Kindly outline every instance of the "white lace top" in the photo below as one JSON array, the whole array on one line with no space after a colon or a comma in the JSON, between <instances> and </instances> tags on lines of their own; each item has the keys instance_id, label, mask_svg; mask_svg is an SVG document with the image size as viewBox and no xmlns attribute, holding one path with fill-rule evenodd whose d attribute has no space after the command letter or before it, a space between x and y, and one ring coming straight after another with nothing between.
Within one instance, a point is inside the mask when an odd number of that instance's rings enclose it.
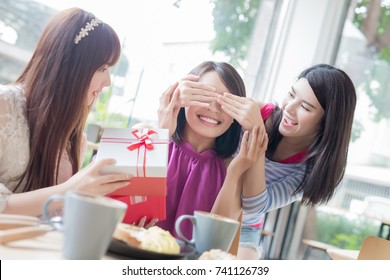
<instances>
[{"instance_id":1,"label":"white lace top","mask_svg":"<svg viewBox=\"0 0 390 280\"><path fill-rule=\"evenodd\" d=\"M23 188L23 184L16 190L17 182L12 180L23 173L27 165L30 154L29 145L29 129L26 117L26 100L23 94L23 89L21 85L0 85L0 174L0 213L4 211L9 194L21 192ZM59 183L63 183L72 176L72 170L70 162L66 153L65 153L61 160L60 165L59 177L58 179ZM82 158L84 158L86 147L86 139L84 134L82 148Z\"/></svg>"}]
</instances>

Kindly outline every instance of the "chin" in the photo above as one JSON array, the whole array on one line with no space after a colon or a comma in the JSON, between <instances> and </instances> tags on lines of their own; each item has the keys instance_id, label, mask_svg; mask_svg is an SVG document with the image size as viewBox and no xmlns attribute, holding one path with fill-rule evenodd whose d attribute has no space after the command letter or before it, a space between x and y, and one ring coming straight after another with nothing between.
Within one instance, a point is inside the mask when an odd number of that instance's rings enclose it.
<instances>
[{"instance_id":1,"label":"chin","mask_svg":"<svg viewBox=\"0 0 390 280\"><path fill-rule=\"evenodd\" d=\"M293 133L289 130L285 129L281 124L279 127L279 133L284 137L292 136Z\"/></svg>"}]
</instances>

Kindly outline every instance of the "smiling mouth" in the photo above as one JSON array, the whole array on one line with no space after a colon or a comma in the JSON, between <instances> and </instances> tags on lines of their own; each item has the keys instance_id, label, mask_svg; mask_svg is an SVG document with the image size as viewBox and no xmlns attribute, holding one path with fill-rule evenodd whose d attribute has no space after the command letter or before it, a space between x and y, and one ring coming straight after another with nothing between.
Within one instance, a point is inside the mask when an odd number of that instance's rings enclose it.
<instances>
[{"instance_id":1,"label":"smiling mouth","mask_svg":"<svg viewBox=\"0 0 390 280\"><path fill-rule=\"evenodd\" d=\"M284 116L284 118L283 118L285 123L288 125L295 125L299 124L286 116Z\"/></svg>"},{"instance_id":2,"label":"smiling mouth","mask_svg":"<svg viewBox=\"0 0 390 280\"><path fill-rule=\"evenodd\" d=\"M209 124L213 125L217 125L221 124L221 122L212 118L206 117L207 116L198 115L198 118L202 121Z\"/></svg>"}]
</instances>

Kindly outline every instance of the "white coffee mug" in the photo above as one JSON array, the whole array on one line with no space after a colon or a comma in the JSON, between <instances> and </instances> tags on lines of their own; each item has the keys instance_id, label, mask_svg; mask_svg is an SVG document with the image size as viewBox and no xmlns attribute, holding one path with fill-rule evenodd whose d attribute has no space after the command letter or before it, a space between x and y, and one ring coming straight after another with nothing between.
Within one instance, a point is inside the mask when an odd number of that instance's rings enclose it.
<instances>
[{"instance_id":1,"label":"white coffee mug","mask_svg":"<svg viewBox=\"0 0 390 280\"><path fill-rule=\"evenodd\" d=\"M43 209L43 215L46 221L48 222L56 229L63 232L63 255L65 259L101 259L108 249L115 229L118 222L122 221L127 207L125 203L106 197L78 191L70 191L63 195L55 195L50 197L45 203ZM49 207L52 202L64 200L63 216L51 217L49 213Z\"/></svg>"},{"instance_id":2,"label":"white coffee mug","mask_svg":"<svg viewBox=\"0 0 390 280\"><path fill-rule=\"evenodd\" d=\"M213 249L220 249L224 251L228 251L231 245L240 224L238 221L215 214L202 211L194 211L194 215L182 215L176 220L175 229L179 238L188 243L195 244L196 251L199 253ZM185 237L181 231L180 227L181 223L184 219L189 219L193 225L192 239L190 240Z\"/></svg>"}]
</instances>

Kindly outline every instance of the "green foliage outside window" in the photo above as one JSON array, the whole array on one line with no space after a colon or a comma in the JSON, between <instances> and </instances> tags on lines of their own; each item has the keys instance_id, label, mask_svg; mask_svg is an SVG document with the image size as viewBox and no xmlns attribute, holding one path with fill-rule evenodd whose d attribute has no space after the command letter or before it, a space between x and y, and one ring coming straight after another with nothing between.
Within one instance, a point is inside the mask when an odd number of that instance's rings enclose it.
<instances>
[{"instance_id":1,"label":"green foliage outside window","mask_svg":"<svg viewBox=\"0 0 390 280\"><path fill-rule=\"evenodd\" d=\"M366 76L366 82L361 87L367 94L370 98L375 112L373 119L376 123L382 119L390 119L390 110L387 109L390 105L390 86L387 78L390 74L390 2L378 0L357 0L353 18L353 22L361 31L367 39L367 50L372 57L374 62L371 69L368 69ZM238 1L218 0L210 0L215 6L213 10L215 37L211 44L211 48L213 52L221 52L230 57L230 63L236 67L244 69L252 33L260 3L260 0L242 0ZM354 128L354 141L358 138L364 128L360 126ZM373 80L378 82L379 86L372 83ZM387 65L383 66L381 62L386 62Z\"/></svg>"},{"instance_id":2,"label":"green foliage outside window","mask_svg":"<svg viewBox=\"0 0 390 280\"><path fill-rule=\"evenodd\" d=\"M213 10L214 24L214 28L216 35L210 46L213 52L213 53L222 52L230 58L230 63L236 67L244 69L247 54L251 41L250 41L253 28L254 27L260 2L260 0L242 0L238 1L220 0L212 0L211 2L215 5Z\"/></svg>"},{"instance_id":3,"label":"green foliage outside window","mask_svg":"<svg viewBox=\"0 0 390 280\"><path fill-rule=\"evenodd\" d=\"M109 100L111 96L110 88L106 91L101 93L93 109L90 113L88 117L87 123L93 123L101 125L103 127L118 127L123 128L127 127L128 117L124 115L116 113L109 113L108 108Z\"/></svg>"},{"instance_id":4,"label":"green foliage outside window","mask_svg":"<svg viewBox=\"0 0 390 280\"><path fill-rule=\"evenodd\" d=\"M382 119L390 119L390 112L388 108L390 105L390 84L388 78L390 74L390 2L378 0L358 0L356 6L353 22L365 36L367 41L367 50L373 58L373 63L371 68L366 73L366 82L361 86L369 97L375 110L373 121L378 122Z\"/></svg>"},{"instance_id":5,"label":"green foliage outside window","mask_svg":"<svg viewBox=\"0 0 390 280\"><path fill-rule=\"evenodd\" d=\"M359 250L365 237L371 235L376 236L379 230L380 222L376 220L367 218L361 215L356 215L356 217L351 217L344 215L317 210L317 222L316 226L317 230L317 235L316 240L344 249L348 249Z\"/></svg>"}]
</instances>

